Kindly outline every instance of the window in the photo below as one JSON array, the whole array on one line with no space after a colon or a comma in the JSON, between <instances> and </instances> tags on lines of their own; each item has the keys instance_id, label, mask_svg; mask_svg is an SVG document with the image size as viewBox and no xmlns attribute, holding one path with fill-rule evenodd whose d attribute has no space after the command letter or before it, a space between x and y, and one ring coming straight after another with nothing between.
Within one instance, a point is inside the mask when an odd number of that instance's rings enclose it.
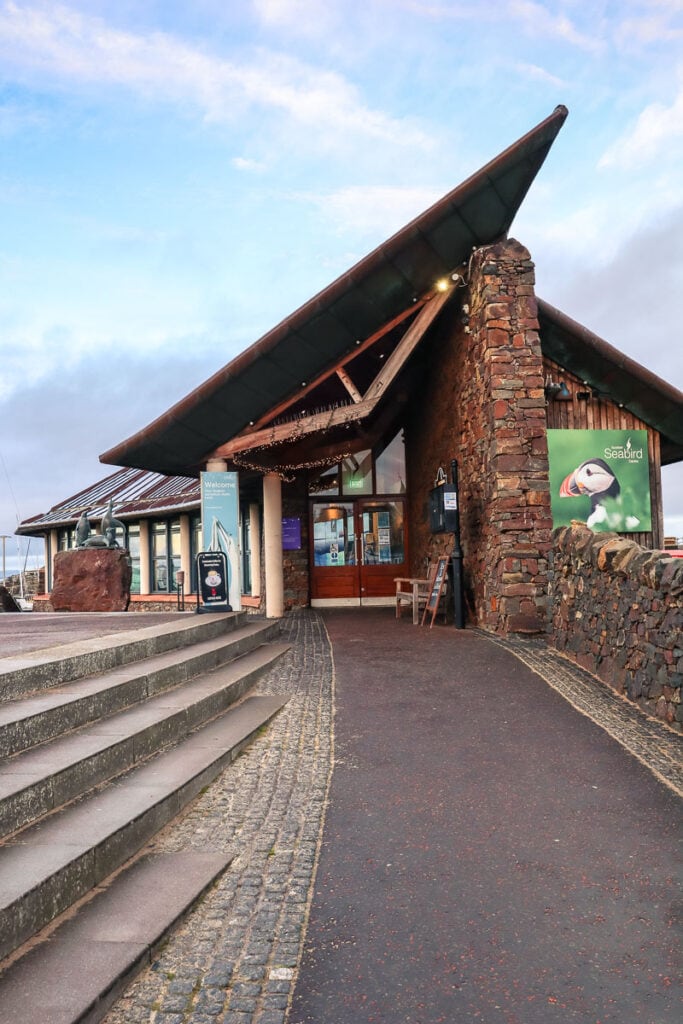
<instances>
[{"instance_id":1,"label":"window","mask_svg":"<svg viewBox=\"0 0 683 1024\"><path fill-rule=\"evenodd\" d=\"M199 552L203 550L202 528L201 517L197 514L190 516L190 554L191 562L190 585L192 593L196 593L198 589L197 580L197 564L196 559Z\"/></svg>"},{"instance_id":2,"label":"window","mask_svg":"<svg viewBox=\"0 0 683 1024\"><path fill-rule=\"evenodd\" d=\"M169 593L177 591L176 573L180 568L180 522L178 518L177 520L151 522L151 535L152 591L160 593Z\"/></svg>"},{"instance_id":3,"label":"window","mask_svg":"<svg viewBox=\"0 0 683 1024\"><path fill-rule=\"evenodd\" d=\"M402 429L387 444L378 447L374 454L368 450L355 453L346 457L343 462L312 473L309 479L309 496L317 498L321 497L342 495L349 498L374 494L406 494L406 475L404 435Z\"/></svg>"},{"instance_id":4,"label":"window","mask_svg":"<svg viewBox=\"0 0 683 1024\"><path fill-rule=\"evenodd\" d=\"M131 584L131 593L137 594L141 594L140 579L140 528L139 524L129 524L127 532L127 543L130 557L132 573Z\"/></svg>"},{"instance_id":5,"label":"window","mask_svg":"<svg viewBox=\"0 0 683 1024\"><path fill-rule=\"evenodd\" d=\"M406 490L405 448L403 432L401 430L377 456L375 465L376 477L376 493L381 494L404 494Z\"/></svg>"}]
</instances>

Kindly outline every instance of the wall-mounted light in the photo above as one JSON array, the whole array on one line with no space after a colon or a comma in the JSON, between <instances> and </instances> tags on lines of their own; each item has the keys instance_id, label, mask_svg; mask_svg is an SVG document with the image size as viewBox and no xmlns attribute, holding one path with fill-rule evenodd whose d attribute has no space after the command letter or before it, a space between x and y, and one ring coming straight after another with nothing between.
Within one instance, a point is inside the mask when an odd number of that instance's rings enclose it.
<instances>
[{"instance_id":1,"label":"wall-mounted light","mask_svg":"<svg viewBox=\"0 0 683 1024\"><path fill-rule=\"evenodd\" d=\"M572 395L564 381L559 382L555 382L548 378L544 387L545 396L548 401L572 401Z\"/></svg>"}]
</instances>

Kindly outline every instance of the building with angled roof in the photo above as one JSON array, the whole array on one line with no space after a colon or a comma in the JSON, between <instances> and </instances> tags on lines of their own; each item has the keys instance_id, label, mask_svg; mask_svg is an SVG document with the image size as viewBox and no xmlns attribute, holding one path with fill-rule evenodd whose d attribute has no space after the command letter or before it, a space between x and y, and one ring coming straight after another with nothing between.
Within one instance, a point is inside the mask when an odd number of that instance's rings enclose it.
<instances>
[{"instance_id":1,"label":"building with angled roof","mask_svg":"<svg viewBox=\"0 0 683 1024\"><path fill-rule=\"evenodd\" d=\"M250 556L241 563L255 602L272 617L299 604L365 604L394 602L395 577L424 576L425 564L454 549L453 533L433 532L429 514L430 492L458 466L458 509L466 600L471 621L500 633L545 629L552 528L566 507L598 529L617 528L650 548L663 545L660 466L683 459L683 397L680 392L536 296L532 256L508 232L568 113L560 106L548 118L370 254L148 426L100 456L103 462L192 481L203 471L238 473L243 524L248 524ZM578 461L556 479L566 445L574 445ZM623 470L638 468L638 487L627 482ZM185 560L191 559L191 545L184 539Z\"/></svg>"}]
</instances>

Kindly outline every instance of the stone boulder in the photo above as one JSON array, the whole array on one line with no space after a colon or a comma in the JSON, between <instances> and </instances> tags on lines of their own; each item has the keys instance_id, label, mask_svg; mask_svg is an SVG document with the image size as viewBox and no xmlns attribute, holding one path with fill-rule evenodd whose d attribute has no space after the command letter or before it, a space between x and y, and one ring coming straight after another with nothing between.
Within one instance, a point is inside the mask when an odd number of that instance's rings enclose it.
<instances>
[{"instance_id":1,"label":"stone boulder","mask_svg":"<svg viewBox=\"0 0 683 1024\"><path fill-rule=\"evenodd\" d=\"M50 598L53 611L86 612L110 612L127 611L130 598L131 568L128 552L120 548L83 548L57 552L54 561L54 581Z\"/></svg>"}]
</instances>

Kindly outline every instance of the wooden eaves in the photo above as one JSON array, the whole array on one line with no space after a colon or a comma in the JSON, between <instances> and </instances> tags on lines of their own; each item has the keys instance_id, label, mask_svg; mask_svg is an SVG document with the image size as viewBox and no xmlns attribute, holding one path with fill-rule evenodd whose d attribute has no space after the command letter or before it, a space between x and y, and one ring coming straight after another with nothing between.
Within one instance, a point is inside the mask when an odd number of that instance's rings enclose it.
<instances>
[{"instance_id":1,"label":"wooden eaves","mask_svg":"<svg viewBox=\"0 0 683 1024\"><path fill-rule=\"evenodd\" d=\"M391 355L363 394L351 382L356 398L345 383L353 399L352 404L320 412L300 416L291 422L279 423L264 427L258 425L216 448L210 458L230 459L235 456L254 449L296 442L307 436L364 419L374 411L452 294L453 288L434 294L427 300ZM336 373L343 379L345 358L328 370L325 376L330 376Z\"/></svg>"}]
</instances>

